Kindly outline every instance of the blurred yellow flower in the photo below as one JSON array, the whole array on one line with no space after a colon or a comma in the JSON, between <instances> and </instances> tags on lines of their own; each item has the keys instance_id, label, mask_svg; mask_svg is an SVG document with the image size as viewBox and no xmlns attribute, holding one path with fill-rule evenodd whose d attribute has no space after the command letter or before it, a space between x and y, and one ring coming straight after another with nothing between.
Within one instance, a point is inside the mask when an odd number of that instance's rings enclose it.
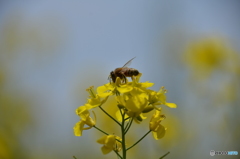
<instances>
[{"instance_id":1,"label":"blurred yellow flower","mask_svg":"<svg viewBox=\"0 0 240 159\"><path fill-rule=\"evenodd\" d=\"M4 74L3 70L0 70L0 86L2 86L4 82L5 78L5 74Z\"/></svg>"},{"instance_id":2,"label":"blurred yellow flower","mask_svg":"<svg viewBox=\"0 0 240 159\"><path fill-rule=\"evenodd\" d=\"M30 99L24 97L30 95L22 90L19 90L12 86L12 79L11 75L10 77L11 71L5 68L3 62L7 62L0 59L1 63L0 72L0 158L3 159L25 158L29 158L29 154L25 152L27 146L21 143L23 142L19 142L25 134L26 135L30 127L34 129L34 126L36 126L35 119L30 110L31 103L34 102Z\"/></svg>"},{"instance_id":3,"label":"blurred yellow flower","mask_svg":"<svg viewBox=\"0 0 240 159\"><path fill-rule=\"evenodd\" d=\"M212 39L205 39L192 43L187 50L187 53L189 56L187 60L189 60L188 62L197 67L206 67L210 69L212 69L221 65L225 58L226 54L226 49L222 42L217 39Z\"/></svg>"},{"instance_id":4,"label":"blurred yellow flower","mask_svg":"<svg viewBox=\"0 0 240 159\"><path fill-rule=\"evenodd\" d=\"M183 59L186 64L190 66L195 77L207 77L215 70L221 70L231 72L240 73L239 56L233 48L229 46L227 42L224 39L215 37L209 37L207 38L203 38L190 43L187 47L185 52L183 56Z\"/></svg>"},{"instance_id":5,"label":"blurred yellow flower","mask_svg":"<svg viewBox=\"0 0 240 159\"><path fill-rule=\"evenodd\" d=\"M121 141L121 138L117 136L113 135L106 135L108 136L103 136L103 137L97 140L97 141L99 144L103 144L103 147L102 145L101 150L103 154L107 154L111 152L113 150L118 152L121 151L122 146L120 142L118 141Z\"/></svg>"}]
</instances>

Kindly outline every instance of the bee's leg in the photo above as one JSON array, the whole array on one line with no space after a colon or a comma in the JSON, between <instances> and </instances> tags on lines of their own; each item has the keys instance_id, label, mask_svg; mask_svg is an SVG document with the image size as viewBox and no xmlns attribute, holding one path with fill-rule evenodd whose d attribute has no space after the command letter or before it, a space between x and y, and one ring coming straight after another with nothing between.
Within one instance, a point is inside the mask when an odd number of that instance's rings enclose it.
<instances>
[{"instance_id":1,"label":"bee's leg","mask_svg":"<svg viewBox=\"0 0 240 159\"><path fill-rule=\"evenodd\" d=\"M126 77L122 71L121 74L121 78L124 84L126 84L126 80L127 82Z\"/></svg>"},{"instance_id":2,"label":"bee's leg","mask_svg":"<svg viewBox=\"0 0 240 159\"><path fill-rule=\"evenodd\" d=\"M111 84L111 82L110 75L109 77L108 75L108 79Z\"/></svg>"},{"instance_id":3,"label":"bee's leg","mask_svg":"<svg viewBox=\"0 0 240 159\"><path fill-rule=\"evenodd\" d=\"M123 75L124 83L126 84L127 81L126 76Z\"/></svg>"},{"instance_id":4,"label":"bee's leg","mask_svg":"<svg viewBox=\"0 0 240 159\"><path fill-rule=\"evenodd\" d=\"M136 80L136 76L131 76L132 81Z\"/></svg>"}]
</instances>

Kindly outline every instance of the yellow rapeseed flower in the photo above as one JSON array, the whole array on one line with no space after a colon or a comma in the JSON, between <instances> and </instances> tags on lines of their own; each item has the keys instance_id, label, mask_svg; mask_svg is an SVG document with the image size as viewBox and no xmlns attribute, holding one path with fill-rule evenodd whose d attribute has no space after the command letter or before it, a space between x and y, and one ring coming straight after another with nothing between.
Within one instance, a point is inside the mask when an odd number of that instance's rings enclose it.
<instances>
[{"instance_id":1,"label":"yellow rapeseed flower","mask_svg":"<svg viewBox=\"0 0 240 159\"><path fill-rule=\"evenodd\" d=\"M146 93L142 93L142 92L136 89L133 89L132 91L128 93L123 95L124 96L116 96L116 98L119 104L125 107L125 111L128 116L133 117L138 117L142 112L148 105L148 95Z\"/></svg>"},{"instance_id":2,"label":"yellow rapeseed flower","mask_svg":"<svg viewBox=\"0 0 240 159\"><path fill-rule=\"evenodd\" d=\"M139 82L140 80L141 75L142 77L142 73L140 73L136 76L132 77L133 81L132 82L128 82L135 88L133 89L139 89L144 91L145 93L146 89L146 88L151 87L155 84L153 83L151 83L147 81L145 82Z\"/></svg>"},{"instance_id":3,"label":"yellow rapeseed flower","mask_svg":"<svg viewBox=\"0 0 240 159\"><path fill-rule=\"evenodd\" d=\"M119 95L121 93L125 93L130 92L133 88L131 84L130 83L122 84L121 85L121 80L118 76L115 83L113 83L113 82L105 84L106 85L100 86L98 87L97 90L99 96L103 98L107 96L115 95Z\"/></svg>"},{"instance_id":4,"label":"yellow rapeseed flower","mask_svg":"<svg viewBox=\"0 0 240 159\"><path fill-rule=\"evenodd\" d=\"M167 93L167 90L163 89L165 88L163 87L162 86L158 92L152 90L148 90L149 98L149 102L151 103L148 103L154 106L152 107L156 107L154 108L159 109L155 106L158 105L165 105L171 108L175 108L178 106L174 103L167 103L166 101L166 97L165 93Z\"/></svg>"},{"instance_id":5,"label":"yellow rapeseed flower","mask_svg":"<svg viewBox=\"0 0 240 159\"><path fill-rule=\"evenodd\" d=\"M85 105L85 107L86 105L88 109L91 109L99 106L106 102L106 101L108 97L109 96L105 96L103 100L93 89L93 86L92 86L88 89L86 90L88 91L90 95L89 97L90 97Z\"/></svg>"},{"instance_id":6,"label":"yellow rapeseed flower","mask_svg":"<svg viewBox=\"0 0 240 159\"><path fill-rule=\"evenodd\" d=\"M103 154L107 154L113 151L121 158L126 159L127 151L136 145L147 135L152 132L154 138L157 140L165 136L166 128L159 123L166 117L160 114L162 108L158 108L157 105L165 105L171 108L175 108L178 106L174 103L168 103L166 100L166 91L163 86L158 92L149 89L147 89L155 84L148 82L139 82L142 74L141 73L137 74L139 75L131 77L133 82L129 82L126 78L126 82L122 80L118 77L114 81L98 87L97 89L97 93L93 90L93 86L86 90L89 92L90 96L86 104L76 109L76 113L81 119L74 127L74 134L77 136L81 136L83 130L89 129L93 127L106 135L96 141L102 145L101 150ZM149 131L132 146L126 147L126 135L132 125L133 121L139 123L146 118L143 114L150 112L155 109L155 112L150 121L149 126ZM110 135L106 130L102 130L99 126L96 126L96 116L94 113L94 120L90 116L89 110L94 108L97 107L105 113L107 117L113 120L116 125L120 126L121 130L122 139L119 137L114 135ZM116 113L116 117L113 117L109 110L106 109L110 108L101 105L106 102L109 96L115 96L115 98L110 98L117 100L117 105L114 110ZM122 156L118 152L122 150ZM87 125L87 127L83 126Z\"/></svg>"},{"instance_id":7,"label":"yellow rapeseed flower","mask_svg":"<svg viewBox=\"0 0 240 159\"><path fill-rule=\"evenodd\" d=\"M75 136L82 136L82 131L85 130L92 128L94 125L95 127L96 121L96 116L94 112L93 111L94 117L94 118L93 120L90 116L90 114L87 107L86 106L83 106L79 107L76 111L77 115L79 115L81 119L80 121L76 123L73 129L74 129L74 132ZM84 128L85 125L90 126Z\"/></svg>"},{"instance_id":8,"label":"yellow rapeseed flower","mask_svg":"<svg viewBox=\"0 0 240 159\"><path fill-rule=\"evenodd\" d=\"M95 92L93 89L93 86L92 86L89 88L85 90L89 92L89 98L87 99L87 103L84 104L86 105L80 106L76 111L76 112L80 111L78 109L81 108L82 110L82 107L87 108L89 110L96 107L100 106L106 102L108 98L108 96L105 96L105 98L102 98L96 93Z\"/></svg>"},{"instance_id":9,"label":"yellow rapeseed flower","mask_svg":"<svg viewBox=\"0 0 240 159\"><path fill-rule=\"evenodd\" d=\"M157 110L155 110L155 112L151 119L149 124L149 128L152 132L154 138L157 140L163 137L164 137L166 130L166 128L160 124L163 119L164 121L165 117L164 115L161 115L161 111Z\"/></svg>"},{"instance_id":10,"label":"yellow rapeseed flower","mask_svg":"<svg viewBox=\"0 0 240 159\"><path fill-rule=\"evenodd\" d=\"M97 140L97 141L99 144L103 144L103 147L102 145L101 150L103 154L107 154L111 152L113 150L119 152L121 150L122 146L120 142L118 141L121 141L121 138L117 136L113 135L106 135L108 136L104 136Z\"/></svg>"}]
</instances>

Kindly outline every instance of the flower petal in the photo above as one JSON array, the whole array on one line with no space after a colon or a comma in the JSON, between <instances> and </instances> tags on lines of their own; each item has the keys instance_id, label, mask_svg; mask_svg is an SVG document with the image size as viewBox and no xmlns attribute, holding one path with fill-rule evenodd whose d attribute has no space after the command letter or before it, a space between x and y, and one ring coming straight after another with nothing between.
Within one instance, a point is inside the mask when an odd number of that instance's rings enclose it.
<instances>
[{"instance_id":1,"label":"flower petal","mask_svg":"<svg viewBox=\"0 0 240 159\"><path fill-rule=\"evenodd\" d=\"M113 135L108 135L105 142L105 146L113 149L113 147L116 142L115 136Z\"/></svg>"},{"instance_id":2,"label":"flower petal","mask_svg":"<svg viewBox=\"0 0 240 159\"><path fill-rule=\"evenodd\" d=\"M121 122L122 122L122 116L120 110L117 110L115 114L117 120ZM126 114L125 113L125 118L126 118L130 117ZM128 119L125 121L129 121L129 119ZM122 109L122 111L123 111L123 110Z\"/></svg>"},{"instance_id":3,"label":"flower petal","mask_svg":"<svg viewBox=\"0 0 240 159\"><path fill-rule=\"evenodd\" d=\"M156 140L158 140L164 137L164 136L166 132L166 128L160 124L157 131L155 133L154 131L152 132L153 136Z\"/></svg>"},{"instance_id":4,"label":"flower petal","mask_svg":"<svg viewBox=\"0 0 240 159\"><path fill-rule=\"evenodd\" d=\"M140 87L146 88L151 87L155 84L154 83L150 83L148 81L141 83L141 86Z\"/></svg>"},{"instance_id":5,"label":"flower petal","mask_svg":"<svg viewBox=\"0 0 240 159\"><path fill-rule=\"evenodd\" d=\"M177 105L174 103L165 103L165 105L171 108L177 108Z\"/></svg>"},{"instance_id":6,"label":"flower petal","mask_svg":"<svg viewBox=\"0 0 240 159\"><path fill-rule=\"evenodd\" d=\"M105 145L101 147L101 150L103 154L107 154L111 152L113 149L113 148L106 147Z\"/></svg>"},{"instance_id":7,"label":"flower petal","mask_svg":"<svg viewBox=\"0 0 240 159\"><path fill-rule=\"evenodd\" d=\"M99 86L97 89L98 95L99 97L104 98L113 94L112 91L114 89L111 84L107 83L109 84L102 85L104 86Z\"/></svg>"},{"instance_id":8,"label":"flower petal","mask_svg":"<svg viewBox=\"0 0 240 159\"><path fill-rule=\"evenodd\" d=\"M90 114L88 110L87 106L79 106L81 107L77 108L76 112L78 115L79 116L80 116L83 121L86 121L87 119L90 115Z\"/></svg>"},{"instance_id":9,"label":"flower petal","mask_svg":"<svg viewBox=\"0 0 240 159\"><path fill-rule=\"evenodd\" d=\"M121 86L117 87L117 90L121 93L125 93L129 92L134 88L131 86L126 84L124 85L119 85Z\"/></svg>"},{"instance_id":10,"label":"flower petal","mask_svg":"<svg viewBox=\"0 0 240 159\"><path fill-rule=\"evenodd\" d=\"M100 144L105 144L105 139L106 141L107 136L104 136L102 137L96 141Z\"/></svg>"},{"instance_id":11,"label":"flower petal","mask_svg":"<svg viewBox=\"0 0 240 159\"><path fill-rule=\"evenodd\" d=\"M104 144L101 148L102 153L105 154L106 154L112 151L116 145L116 139L114 135L106 135L108 136L104 136L96 141L99 142L97 143Z\"/></svg>"},{"instance_id":12,"label":"flower petal","mask_svg":"<svg viewBox=\"0 0 240 159\"><path fill-rule=\"evenodd\" d=\"M73 129L74 129L74 135L77 136L82 136L83 126L84 128L84 122L82 121L80 121L76 123Z\"/></svg>"}]
</instances>

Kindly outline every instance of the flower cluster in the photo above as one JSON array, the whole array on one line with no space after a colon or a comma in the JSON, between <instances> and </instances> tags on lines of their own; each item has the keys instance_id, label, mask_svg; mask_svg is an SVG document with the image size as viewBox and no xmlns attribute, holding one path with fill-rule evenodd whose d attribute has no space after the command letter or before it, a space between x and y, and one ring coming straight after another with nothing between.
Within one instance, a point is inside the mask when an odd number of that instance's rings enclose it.
<instances>
[{"instance_id":1,"label":"flower cluster","mask_svg":"<svg viewBox=\"0 0 240 159\"><path fill-rule=\"evenodd\" d=\"M112 151L114 151L120 158L125 159L127 150L128 150L134 146L144 138L148 133L152 132L154 138L157 140L161 138L165 135L166 129L165 127L161 125L161 122L166 116L161 114L161 105L167 106L171 108L175 108L178 106L173 103L168 103L166 95L167 91L162 86L158 92L157 92L148 88L154 85L154 83L146 82L139 82L140 78L142 74L140 72L139 75L132 77L132 82L124 82L119 78L117 77L115 82L110 82L104 85L97 88L97 92L94 91L93 86L87 89L90 95L88 100L86 104L76 109L76 114L80 117L80 121L75 124L74 129L74 134L77 136L81 136L83 130L89 129L93 127L105 134L105 135L96 142L103 144L102 151L104 155ZM150 112L155 111L149 123L149 131L138 141L133 145L127 148L125 142L127 133L130 128L133 121L140 123L147 118L143 115ZM90 117L90 110L97 107L99 108L120 126L122 135L121 138L113 134L109 134L104 131L96 126L96 116L93 111L94 119ZM107 100L109 96L114 96L117 102L118 110L115 117L111 116L102 106ZM118 152L122 150L122 157Z\"/></svg>"}]
</instances>

